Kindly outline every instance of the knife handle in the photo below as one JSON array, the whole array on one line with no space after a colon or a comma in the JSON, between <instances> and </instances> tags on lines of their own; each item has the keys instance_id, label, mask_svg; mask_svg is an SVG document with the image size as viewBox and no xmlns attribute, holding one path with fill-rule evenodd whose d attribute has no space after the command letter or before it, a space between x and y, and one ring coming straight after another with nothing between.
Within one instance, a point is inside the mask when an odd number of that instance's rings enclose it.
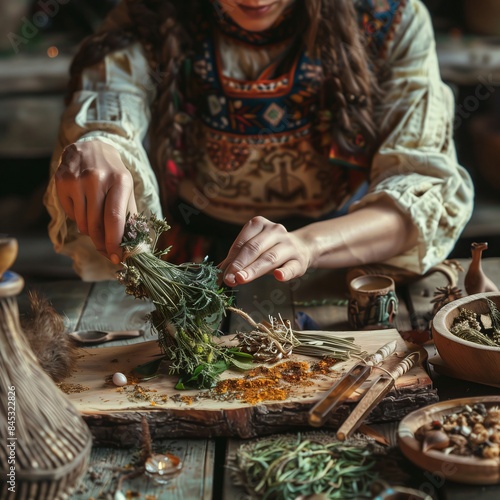
<instances>
[{"instance_id":1,"label":"knife handle","mask_svg":"<svg viewBox=\"0 0 500 500\"><path fill-rule=\"evenodd\" d=\"M324 424L327 415L335 409L351 395L370 375L373 367L365 364L358 364L351 369L340 381L336 383L322 399L313 406L309 413L308 421L311 426L318 427Z\"/></svg>"}]
</instances>

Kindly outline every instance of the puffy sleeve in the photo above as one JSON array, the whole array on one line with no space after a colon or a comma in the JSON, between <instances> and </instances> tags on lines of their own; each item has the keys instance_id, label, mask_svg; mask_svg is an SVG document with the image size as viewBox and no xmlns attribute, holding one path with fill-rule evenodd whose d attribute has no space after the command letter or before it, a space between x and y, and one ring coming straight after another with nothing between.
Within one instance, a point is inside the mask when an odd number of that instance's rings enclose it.
<instances>
[{"instance_id":1,"label":"puffy sleeve","mask_svg":"<svg viewBox=\"0 0 500 500\"><path fill-rule=\"evenodd\" d=\"M57 252L72 258L75 271L84 281L95 281L114 278L117 267L97 252L89 237L79 234L75 223L66 217L57 196L53 174L59 166L64 149L72 143L98 140L110 144L118 150L125 165L133 175L138 211L151 211L161 215L157 182L146 153L143 143L148 129L150 117L150 105L154 97L155 86L147 60L140 44L136 43L124 49L111 53L100 63L83 71L80 90L75 92L61 119L59 132L50 167L50 178L43 200L50 217L49 236ZM120 5L110 16L101 29L116 29L125 18L125 12Z\"/></svg>"},{"instance_id":2,"label":"puffy sleeve","mask_svg":"<svg viewBox=\"0 0 500 500\"><path fill-rule=\"evenodd\" d=\"M418 234L418 244L406 253L386 262L422 274L449 255L472 213L474 193L472 181L466 170L458 164L453 140L454 100L450 89L441 79L438 64L433 29L428 11L420 0L409 0L404 8L400 22L388 49L386 62L390 77L382 82L383 99L375 113L381 130L381 144L374 157L371 170L369 193L351 209L356 210L383 197L389 197L403 213L411 219Z\"/></svg>"}]
</instances>

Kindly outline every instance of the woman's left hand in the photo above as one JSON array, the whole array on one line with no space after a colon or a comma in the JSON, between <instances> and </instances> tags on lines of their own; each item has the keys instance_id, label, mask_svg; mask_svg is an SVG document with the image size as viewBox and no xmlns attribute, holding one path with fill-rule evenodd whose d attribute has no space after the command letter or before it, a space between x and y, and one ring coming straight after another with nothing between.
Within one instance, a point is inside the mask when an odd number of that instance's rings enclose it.
<instances>
[{"instance_id":1,"label":"woman's left hand","mask_svg":"<svg viewBox=\"0 0 500 500\"><path fill-rule=\"evenodd\" d=\"M224 283L229 286L247 283L259 277L272 272L278 281L287 281L302 276L312 264L312 252L309 245L296 234L288 232L284 226L272 222L261 216L257 216L250 220L243 228L231 247L227 256L219 266L222 270Z\"/></svg>"}]
</instances>

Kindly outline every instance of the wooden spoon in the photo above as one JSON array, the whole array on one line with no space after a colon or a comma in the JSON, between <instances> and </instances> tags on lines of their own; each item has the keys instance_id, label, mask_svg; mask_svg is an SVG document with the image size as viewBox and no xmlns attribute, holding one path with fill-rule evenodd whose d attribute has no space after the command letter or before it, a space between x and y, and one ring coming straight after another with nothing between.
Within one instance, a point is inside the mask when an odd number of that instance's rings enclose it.
<instances>
[{"instance_id":1,"label":"wooden spoon","mask_svg":"<svg viewBox=\"0 0 500 500\"><path fill-rule=\"evenodd\" d=\"M77 341L84 344L98 344L114 340L118 340L134 338L141 336L144 332L141 330L110 331L93 330L83 330L79 331L75 331L68 334Z\"/></svg>"}]
</instances>

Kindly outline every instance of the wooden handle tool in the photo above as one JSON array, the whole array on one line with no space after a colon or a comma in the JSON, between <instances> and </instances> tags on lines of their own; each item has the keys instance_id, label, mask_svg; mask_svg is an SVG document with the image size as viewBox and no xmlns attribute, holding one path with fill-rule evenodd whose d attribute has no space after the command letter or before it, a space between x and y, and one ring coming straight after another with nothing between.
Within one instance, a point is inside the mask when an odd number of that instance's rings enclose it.
<instances>
[{"instance_id":1,"label":"wooden handle tool","mask_svg":"<svg viewBox=\"0 0 500 500\"><path fill-rule=\"evenodd\" d=\"M403 375L419 361L421 355L419 351L414 351L406 356L392 371L377 378L370 387L338 430L336 435L338 439L344 441L361 425L372 410L394 386L397 379Z\"/></svg>"},{"instance_id":2,"label":"wooden handle tool","mask_svg":"<svg viewBox=\"0 0 500 500\"><path fill-rule=\"evenodd\" d=\"M322 426L325 422L329 414L343 402L358 388L368 379L372 372L373 368L384 360L395 351L397 345L396 340L388 343L374 353L352 367L350 371L341 378L313 407L309 412L308 421L311 426L318 427Z\"/></svg>"}]
</instances>

